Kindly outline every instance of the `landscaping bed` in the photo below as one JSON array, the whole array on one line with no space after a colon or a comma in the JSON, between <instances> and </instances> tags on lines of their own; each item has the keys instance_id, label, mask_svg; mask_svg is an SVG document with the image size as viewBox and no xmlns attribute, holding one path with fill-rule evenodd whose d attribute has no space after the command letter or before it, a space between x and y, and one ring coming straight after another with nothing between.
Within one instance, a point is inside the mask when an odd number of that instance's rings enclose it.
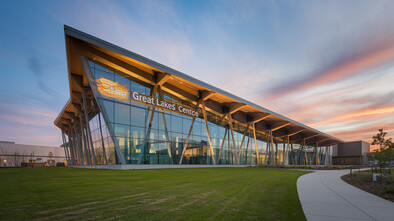
<instances>
[{"instance_id":1,"label":"landscaping bed","mask_svg":"<svg viewBox=\"0 0 394 221\"><path fill-rule=\"evenodd\" d=\"M372 174L371 170L358 172L360 171L353 172L352 174L348 174L341 177L344 181L358 188L388 200L394 203L394 178L393 169L391 169L391 175L387 172L382 174L381 171L374 171ZM379 174L377 181L373 181L373 174Z\"/></svg>"}]
</instances>

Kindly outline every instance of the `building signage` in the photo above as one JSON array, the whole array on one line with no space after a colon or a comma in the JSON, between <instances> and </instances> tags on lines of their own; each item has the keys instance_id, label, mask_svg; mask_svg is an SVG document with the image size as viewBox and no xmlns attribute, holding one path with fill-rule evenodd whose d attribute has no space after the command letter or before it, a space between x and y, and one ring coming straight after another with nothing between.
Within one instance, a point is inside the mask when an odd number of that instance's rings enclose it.
<instances>
[{"instance_id":1,"label":"building signage","mask_svg":"<svg viewBox=\"0 0 394 221\"><path fill-rule=\"evenodd\" d=\"M146 95L141 93L129 91L126 87L120 84L105 78L100 78L96 80L97 82L98 90L102 95L124 101L133 101L147 105L167 110L194 117L198 117L199 113L196 109L181 104L159 99L159 98Z\"/></svg>"},{"instance_id":2,"label":"building signage","mask_svg":"<svg viewBox=\"0 0 394 221\"><path fill-rule=\"evenodd\" d=\"M97 78L97 83L98 91L105 96L114 98L119 100L128 101L129 101L129 90L124 86L118 83L117 83L105 78L99 78L98 80Z\"/></svg>"}]
</instances>

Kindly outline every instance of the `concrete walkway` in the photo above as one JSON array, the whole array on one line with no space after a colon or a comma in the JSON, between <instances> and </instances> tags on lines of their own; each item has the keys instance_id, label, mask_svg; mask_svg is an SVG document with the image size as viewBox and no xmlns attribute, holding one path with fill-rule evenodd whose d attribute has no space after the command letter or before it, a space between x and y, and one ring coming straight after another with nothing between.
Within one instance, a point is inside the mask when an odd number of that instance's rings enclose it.
<instances>
[{"instance_id":1,"label":"concrete walkway","mask_svg":"<svg viewBox=\"0 0 394 221\"><path fill-rule=\"evenodd\" d=\"M317 220L321 221L330 220L383 220L394 220L394 203L376 196L354 187L348 184L340 179L341 176L349 173L349 170L321 170L301 176L297 181L297 187L299 198L301 202L303 210L307 220L312 221Z\"/></svg>"}]
</instances>

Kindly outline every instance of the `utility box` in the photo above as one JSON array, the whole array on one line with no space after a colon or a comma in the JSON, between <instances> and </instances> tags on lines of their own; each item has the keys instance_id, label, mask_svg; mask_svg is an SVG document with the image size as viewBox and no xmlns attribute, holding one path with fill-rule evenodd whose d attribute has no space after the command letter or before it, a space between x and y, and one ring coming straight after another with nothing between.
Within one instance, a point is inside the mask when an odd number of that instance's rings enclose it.
<instances>
[{"instance_id":1,"label":"utility box","mask_svg":"<svg viewBox=\"0 0 394 221\"><path fill-rule=\"evenodd\" d=\"M352 142L348 142L340 144L334 146L333 150L332 163L334 165L368 165L368 156L367 156L370 151L370 144L364 141L354 141Z\"/></svg>"}]
</instances>

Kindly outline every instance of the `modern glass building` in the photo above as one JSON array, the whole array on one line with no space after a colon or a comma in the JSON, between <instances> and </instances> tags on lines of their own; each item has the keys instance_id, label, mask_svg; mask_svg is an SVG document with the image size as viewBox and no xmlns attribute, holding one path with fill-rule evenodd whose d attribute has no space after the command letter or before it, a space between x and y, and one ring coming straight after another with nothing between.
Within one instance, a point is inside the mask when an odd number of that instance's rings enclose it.
<instances>
[{"instance_id":1,"label":"modern glass building","mask_svg":"<svg viewBox=\"0 0 394 221\"><path fill-rule=\"evenodd\" d=\"M72 28L65 25L65 33L70 91L71 98L53 123L61 129L67 161L71 165L136 164L199 164L222 165L325 164L328 147L343 141L273 112L194 78L144 57Z\"/></svg>"}]
</instances>

